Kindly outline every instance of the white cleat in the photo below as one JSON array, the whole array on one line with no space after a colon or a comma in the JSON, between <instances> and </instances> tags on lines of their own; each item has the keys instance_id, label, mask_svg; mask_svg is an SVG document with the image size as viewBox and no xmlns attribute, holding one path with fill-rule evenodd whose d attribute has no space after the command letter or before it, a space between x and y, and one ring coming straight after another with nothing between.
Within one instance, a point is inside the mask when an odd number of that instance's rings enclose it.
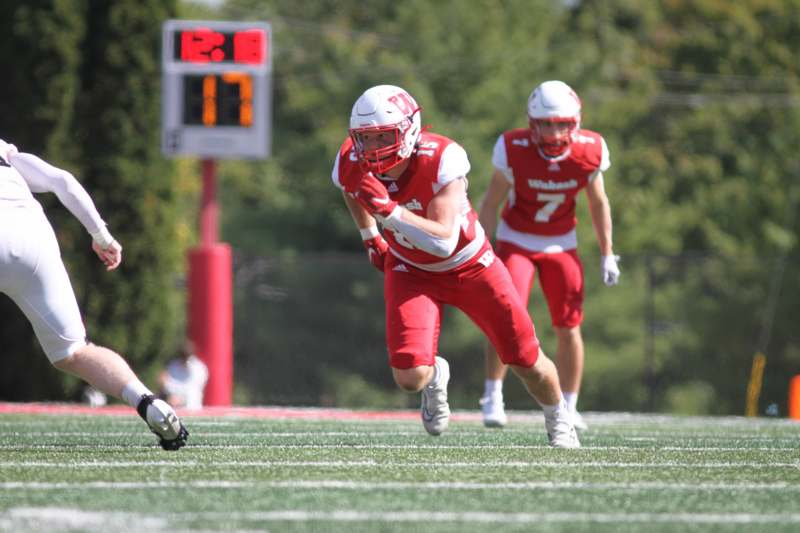
<instances>
[{"instance_id":1,"label":"white cleat","mask_svg":"<svg viewBox=\"0 0 800 533\"><path fill-rule=\"evenodd\" d=\"M551 417L545 416L545 424L550 446L557 448L579 448L580 444L572 419L570 412L565 407L557 410Z\"/></svg>"},{"instance_id":2,"label":"white cleat","mask_svg":"<svg viewBox=\"0 0 800 533\"><path fill-rule=\"evenodd\" d=\"M576 411L572 411L571 415L573 424L576 430L581 431L588 430L588 426L580 413Z\"/></svg>"},{"instance_id":3,"label":"white cleat","mask_svg":"<svg viewBox=\"0 0 800 533\"><path fill-rule=\"evenodd\" d=\"M447 387L450 375L448 362L440 357L436 356L436 363L440 372L438 384L433 387L429 385L423 388L422 392L421 415L424 428L430 435L438 436L448 427L450 412L448 401Z\"/></svg>"},{"instance_id":4,"label":"white cleat","mask_svg":"<svg viewBox=\"0 0 800 533\"><path fill-rule=\"evenodd\" d=\"M503 394L493 394L491 395L484 395L479 401L482 412L484 426L490 428L500 428L505 426L508 420L504 409Z\"/></svg>"},{"instance_id":5,"label":"white cleat","mask_svg":"<svg viewBox=\"0 0 800 533\"><path fill-rule=\"evenodd\" d=\"M159 443L164 450L176 450L184 446L189 435L189 433L179 419L171 406L162 400L154 397L153 395L143 395L137 407L137 411L141 417L145 420L151 430L159 439Z\"/></svg>"}]
</instances>

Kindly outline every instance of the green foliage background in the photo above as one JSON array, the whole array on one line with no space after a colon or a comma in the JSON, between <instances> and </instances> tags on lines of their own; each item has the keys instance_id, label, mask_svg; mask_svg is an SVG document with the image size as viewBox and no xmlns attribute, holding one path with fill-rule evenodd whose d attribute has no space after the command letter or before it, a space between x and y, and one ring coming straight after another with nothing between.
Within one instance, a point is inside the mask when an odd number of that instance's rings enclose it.
<instances>
[{"instance_id":1,"label":"green foliage background","mask_svg":"<svg viewBox=\"0 0 800 533\"><path fill-rule=\"evenodd\" d=\"M182 335L182 295L176 283L184 268L182 253L189 241L181 242L180 182L173 165L162 158L159 151L160 43L160 22L176 13L176 2L159 0L100 2L59 0L4 4L5 13L0 18L0 53L12 80L0 88L3 103L1 136L17 144L21 150L36 153L74 173L88 190L116 238L123 244L124 263L117 272L107 273L90 248L90 239L83 227L50 195L40 197L58 236L90 339L120 351L143 376L150 377L156 369L153 364L171 354L173 346ZM0 398L27 400L70 397L77 394L79 382L50 370L23 316L8 299L2 298L3 350L7 366L0 379Z\"/></svg>"},{"instance_id":2,"label":"green foliage background","mask_svg":"<svg viewBox=\"0 0 800 533\"><path fill-rule=\"evenodd\" d=\"M158 153L158 53L161 21L169 17L270 21L274 32L273 158L264 162L226 162L220 166L224 239L237 250L235 324L237 399L259 403L356 404L393 405L413 400L395 395L385 362L379 277L365 263L354 226L329 178L335 152L345 135L351 104L364 89L383 82L404 86L423 105L423 123L459 141L471 156L470 195L476 205L491 176L491 149L499 132L525 124L525 101L532 88L545 79L562 79L576 88L584 103L584 126L605 135L613 164L605 179L615 221L615 249L624 256L622 285L609 290L598 284L597 252L585 202L580 205L579 239L587 273L586 378L581 404L586 408L741 413L753 353L765 349L768 359L762 402L784 405L789 376L799 373L797 243L800 166L796 153L800 116L796 51L800 46L800 3L794 0L569 1L520 0L366 1L229 0L212 9L196 3L39 1L0 8L0 59L14 65L0 91L0 102L15 102L3 115L0 134L67 167L82 179L127 250L123 276L104 276L92 261L83 230L57 207L51 210L89 327L145 370L161 360L181 337L184 310L179 284L185 249L194 239L197 166L194 161L165 162ZM447 313L441 347L458 372L452 392L455 406L474 407L482 381L481 337L459 313ZM28 398L59 395L30 334L10 304L0 301L0 333L23 369L25 387L7 388L0 377L0 397ZM554 345L546 312L536 291L531 310L546 349ZM508 385L511 407L530 406L519 386ZM8 383L22 383L13 371Z\"/></svg>"}]
</instances>

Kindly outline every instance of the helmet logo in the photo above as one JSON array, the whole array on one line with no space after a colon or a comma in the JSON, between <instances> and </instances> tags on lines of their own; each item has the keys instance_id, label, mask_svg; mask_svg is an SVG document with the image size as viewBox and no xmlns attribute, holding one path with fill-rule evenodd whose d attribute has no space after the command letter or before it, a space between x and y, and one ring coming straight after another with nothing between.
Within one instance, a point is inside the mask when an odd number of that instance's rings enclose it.
<instances>
[{"instance_id":1,"label":"helmet logo","mask_svg":"<svg viewBox=\"0 0 800 533\"><path fill-rule=\"evenodd\" d=\"M414 104L407 93L399 93L388 98L388 101L395 105L400 111L403 115L407 116L413 114L417 110Z\"/></svg>"}]
</instances>

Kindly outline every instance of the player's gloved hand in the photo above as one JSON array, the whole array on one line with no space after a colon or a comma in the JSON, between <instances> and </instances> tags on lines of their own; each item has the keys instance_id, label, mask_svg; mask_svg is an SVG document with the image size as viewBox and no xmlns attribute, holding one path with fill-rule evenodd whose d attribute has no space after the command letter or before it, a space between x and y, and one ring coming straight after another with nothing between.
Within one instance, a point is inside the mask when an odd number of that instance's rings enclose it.
<instances>
[{"instance_id":1,"label":"player's gloved hand","mask_svg":"<svg viewBox=\"0 0 800 533\"><path fill-rule=\"evenodd\" d=\"M385 258L388 251L388 244L380 234L371 238L362 240L367 251L371 264L377 269L382 272L384 271Z\"/></svg>"},{"instance_id":2,"label":"player's gloved hand","mask_svg":"<svg viewBox=\"0 0 800 533\"><path fill-rule=\"evenodd\" d=\"M17 148L12 144L8 143L0 138L0 157L7 161L9 156L18 152Z\"/></svg>"},{"instance_id":3,"label":"player's gloved hand","mask_svg":"<svg viewBox=\"0 0 800 533\"><path fill-rule=\"evenodd\" d=\"M602 279L606 286L612 286L617 285L620 274L620 270L617 263L621 257L611 254L613 255L601 256L601 271Z\"/></svg>"},{"instance_id":4,"label":"player's gloved hand","mask_svg":"<svg viewBox=\"0 0 800 533\"><path fill-rule=\"evenodd\" d=\"M398 204L390 198L387 190L383 183L379 180L371 173L367 173L362 176L355 194L357 200L370 214L384 217L388 217L397 206Z\"/></svg>"}]
</instances>

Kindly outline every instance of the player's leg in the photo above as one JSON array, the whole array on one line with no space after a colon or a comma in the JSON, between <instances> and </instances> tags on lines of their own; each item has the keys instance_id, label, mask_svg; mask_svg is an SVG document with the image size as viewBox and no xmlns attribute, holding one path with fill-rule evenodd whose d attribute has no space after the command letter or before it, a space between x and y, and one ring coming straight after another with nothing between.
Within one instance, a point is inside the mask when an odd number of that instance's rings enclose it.
<instances>
[{"instance_id":1,"label":"player's leg","mask_svg":"<svg viewBox=\"0 0 800 533\"><path fill-rule=\"evenodd\" d=\"M542 254L536 258L539 269L541 286L547 300L552 322L558 343L556 363L564 396L575 419L575 425L580 429L588 428L576 408L578 396L581 384L584 365L584 347L580 327L583 317L583 309L584 293L582 264L575 250L554 254Z\"/></svg>"},{"instance_id":2,"label":"player's leg","mask_svg":"<svg viewBox=\"0 0 800 533\"><path fill-rule=\"evenodd\" d=\"M575 447L579 446L567 407L562 397L555 366L540 349L533 324L512 283L507 270L500 261L495 261L478 275L465 282L457 297L448 302L462 309L484 332L496 348L500 357L522 381L531 396L541 405L545 415L545 422L550 442L554 447Z\"/></svg>"},{"instance_id":3,"label":"player's leg","mask_svg":"<svg viewBox=\"0 0 800 533\"><path fill-rule=\"evenodd\" d=\"M185 445L188 432L170 405L155 396L138 378L121 356L108 348L87 343L66 357L53 361L54 367L79 377L97 389L122 400L134 407L153 432L158 436L161 446L166 450L175 450Z\"/></svg>"},{"instance_id":4,"label":"player's leg","mask_svg":"<svg viewBox=\"0 0 800 533\"><path fill-rule=\"evenodd\" d=\"M554 329L557 339L557 365L560 380L565 396L568 392L577 396L581 385L584 362L584 350L580 326L570 327L556 327Z\"/></svg>"},{"instance_id":5,"label":"player's leg","mask_svg":"<svg viewBox=\"0 0 800 533\"><path fill-rule=\"evenodd\" d=\"M447 361L436 355L440 327L441 305L432 295L435 289L434 283L409 272L398 272L387 266L384 281L386 308L386 338L393 377L399 388L408 392L421 392L421 416L424 427L429 434L438 436L448 427L450 413L447 391L450 373ZM397 263L392 257L388 264Z\"/></svg>"},{"instance_id":6,"label":"player's leg","mask_svg":"<svg viewBox=\"0 0 800 533\"><path fill-rule=\"evenodd\" d=\"M534 365L529 367L524 364L516 365L509 362L509 367L522 381L531 395L537 400L543 410L548 438L551 446L561 448L574 448L581 447L574 426L574 419L564 399L558 384L558 376L555 366L551 360L539 348L538 356Z\"/></svg>"},{"instance_id":7,"label":"player's leg","mask_svg":"<svg viewBox=\"0 0 800 533\"><path fill-rule=\"evenodd\" d=\"M485 347L485 370L486 374L484 392L480 402L485 427L502 427L506 425L507 419L503 397L503 382L507 374L507 367L500 359L493 345L487 340ZM515 246L500 241L497 245L497 256L505 265L511 275L512 281L526 309L530 291L535 275L535 267L530 258Z\"/></svg>"},{"instance_id":8,"label":"player's leg","mask_svg":"<svg viewBox=\"0 0 800 533\"><path fill-rule=\"evenodd\" d=\"M16 240L14 257L3 265L7 272L12 272L16 284L7 293L28 318L40 343L48 358L55 367L78 376L100 391L122 399L137 410L160 439L163 447L173 449L184 445L187 433L169 406L163 402L153 404L152 392L144 386L121 357L110 350L89 344L85 341L85 330L70 281L60 257L58 246L51 228L43 217L33 219L27 229L36 233L36 239ZM168 419L172 424L166 429L161 419ZM4 235L4 239L12 239L10 235ZM156 410L162 415L150 414Z\"/></svg>"},{"instance_id":9,"label":"player's leg","mask_svg":"<svg viewBox=\"0 0 800 533\"><path fill-rule=\"evenodd\" d=\"M503 393L503 384L509 368L501 361L492 343L487 339L484 346L485 380L483 393L479 401L485 427L504 427L507 423Z\"/></svg>"}]
</instances>

